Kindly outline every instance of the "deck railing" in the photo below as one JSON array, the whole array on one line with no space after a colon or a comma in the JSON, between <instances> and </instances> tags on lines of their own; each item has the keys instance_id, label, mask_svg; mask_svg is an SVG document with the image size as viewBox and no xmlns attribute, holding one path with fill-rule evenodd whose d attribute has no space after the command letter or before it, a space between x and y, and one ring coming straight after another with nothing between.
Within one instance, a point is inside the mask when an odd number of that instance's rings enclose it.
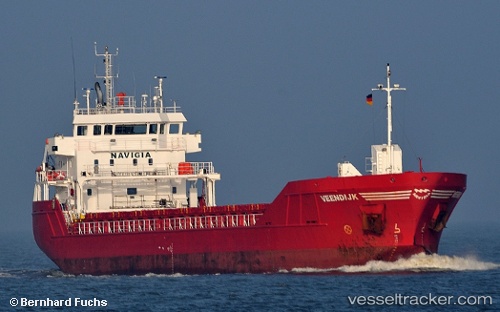
<instances>
[{"instance_id":1,"label":"deck railing","mask_svg":"<svg viewBox=\"0 0 500 312\"><path fill-rule=\"evenodd\" d=\"M84 235L107 234L129 233L142 232L171 231L223 228L248 227L255 225L259 217L263 213L256 213L254 214L233 214L221 215L199 216L188 216L159 219L145 219L123 220L99 221L86 221L75 223L69 229L71 234Z\"/></svg>"},{"instance_id":2,"label":"deck railing","mask_svg":"<svg viewBox=\"0 0 500 312\"><path fill-rule=\"evenodd\" d=\"M166 164L140 165L135 166L133 165L116 165L112 166L108 165L89 165L84 167L85 171L84 171L87 175L97 177L105 177L144 176L171 176L197 174L203 173L204 174L211 174L216 173L212 162L184 162L179 164L173 163Z\"/></svg>"},{"instance_id":3,"label":"deck railing","mask_svg":"<svg viewBox=\"0 0 500 312\"><path fill-rule=\"evenodd\" d=\"M181 106L162 106L164 107L156 106L137 106L136 101L134 96L124 96L122 97L116 97L112 98L112 102L105 106L93 107L79 107L74 110L74 115L86 115L109 114L119 114L130 113L134 114L155 113L176 113L181 112Z\"/></svg>"}]
</instances>

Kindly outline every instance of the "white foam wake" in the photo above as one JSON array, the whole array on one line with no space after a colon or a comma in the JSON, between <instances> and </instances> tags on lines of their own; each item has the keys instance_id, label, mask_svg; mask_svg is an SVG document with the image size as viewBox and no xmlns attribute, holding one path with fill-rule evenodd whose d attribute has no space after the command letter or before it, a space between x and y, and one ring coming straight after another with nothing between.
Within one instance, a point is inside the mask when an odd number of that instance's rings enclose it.
<instances>
[{"instance_id":1,"label":"white foam wake","mask_svg":"<svg viewBox=\"0 0 500 312\"><path fill-rule=\"evenodd\" d=\"M10 278L15 276L7 272L0 272L0 278Z\"/></svg>"},{"instance_id":2,"label":"white foam wake","mask_svg":"<svg viewBox=\"0 0 500 312\"><path fill-rule=\"evenodd\" d=\"M144 275L137 275L134 277L162 277L173 278L177 278L189 276L190 275L180 274L182 273L167 274L149 273L148 273Z\"/></svg>"},{"instance_id":3,"label":"white foam wake","mask_svg":"<svg viewBox=\"0 0 500 312\"><path fill-rule=\"evenodd\" d=\"M330 269L300 268L292 269L291 273L373 273L396 272L434 272L457 271L479 271L492 270L500 268L500 264L490 262L486 262L479 260L473 256L469 256L463 257L420 253L407 258L403 258L393 262L373 260L363 265L348 265ZM281 273L288 273L288 271L281 271Z\"/></svg>"},{"instance_id":4,"label":"white foam wake","mask_svg":"<svg viewBox=\"0 0 500 312\"><path fill-rule=\"evenodd\" d=\"M343 266L335 270L348 273L359 273L370 272L374 273L391 272L409 272L452 271L482 271L500 268L500 264L481 261L472 256L465 257L430 254L420 253L408 258L403 258L394 262L380 261L370 261L363 265L355 265Z\"/></svg>"}]
</instances>

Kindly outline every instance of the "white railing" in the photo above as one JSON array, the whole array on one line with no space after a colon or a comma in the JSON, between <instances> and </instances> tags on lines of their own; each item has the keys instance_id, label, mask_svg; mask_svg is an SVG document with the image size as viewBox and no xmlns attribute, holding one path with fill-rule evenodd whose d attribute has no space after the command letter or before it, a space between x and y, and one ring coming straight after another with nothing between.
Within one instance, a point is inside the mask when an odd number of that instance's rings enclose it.
<instances>
[{"instance_id":1,"label":"white railing","mask_svg":"<svg viewBox=\"0 0 500 312\"><path fill-rule=\"evenodd\" d=\"M124 96L122 97L114 97L112 103L108 103L107 106L96 107L88 108L85 107L81 108L77 108L73 111L75 115L85 115L108 114L112 114L135 113L139 114L146 113L174 113L181 112L181 107L177 106L166 107L152 106L144 106L136 107L136 101L134 96Z\"/></svg>"},{"instance_id":2,"label":"white railing","mask_svg":"<svg viewBox=\"0 0 500 312\"><path fill-rule=\"evenodd\" d=\"M200 173L207 174L211 174L216 173L212 162L184 162L186 163L175 164L171 163L167 164L141 165L134 166L132 165L117 165L113 166L107 165L88 165L84 167L85 171L88 176L99 177L105 177L144 176L171 176L192 174L196 175Z\"/></svg>"},{"instance_id":3,"label":"white railing","mask_svg":"<svg viewBox=\"0 0 500 312\"><path fill-rule=\"evenodd\" d=\"M373 173L374 170L373 159L372 157L365 157L365 171L368 173Z\"/></svg>"},{"instance_id":4,"label":"white railing","mask_svg":"<svg viewBox=\"0 0 500 312\"><path fill-rule=\"evenodd\" d=\"M36 174L36 182L44 182L48 181L50 182L65 181L67 178L67 171L65 170L47 170L45 171L37 171Z\"/></svg>"},{"instance_id":5,"label":"white railing","mask_svg":"<svg viewBox=\"0 0 500 312\"><path fill-rule=\"evenodd\" d=\"M236 214L234 215L193 216L178 217L161 219L147 219L125 220L77 222L72 228L73 234L85 235L100 234L132 233L141 232L170 231L221 228L247 227L255 225L260 214Z\"/></svg>"}]
</instances>

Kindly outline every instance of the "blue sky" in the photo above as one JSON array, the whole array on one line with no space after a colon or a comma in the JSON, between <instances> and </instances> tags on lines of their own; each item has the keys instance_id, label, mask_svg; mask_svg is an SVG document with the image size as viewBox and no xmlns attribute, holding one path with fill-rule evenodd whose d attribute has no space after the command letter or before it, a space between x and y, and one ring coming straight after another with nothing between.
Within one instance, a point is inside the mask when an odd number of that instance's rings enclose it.
<instances>
[{"instance_id":1,"label":"blue sky","mask_svg":"<svg viewBox=\"0 0 500 312\"><path fill-rule=\"evenodd\" d=\"M166 75L166 97L177 100L188 120L187 131L203 130L202 153L189 156L190 160L213 161L222 178L217 187L218 204L271 202L288 180L336 175L336 163L348 158L364 173L364 158L370 154L370 145L386 141L385 97L383 93L374 93L374 107L365 105L365 97L376 84L385 82L385 64L391 63L393 81L408 90L394 94L394 141L403 147L405 170L418 170L417 157L422 157L424 170L468 173L468 189L453 215L450 226L465 221L499 221L500 152L497 145L500 108L498 101L500 36L499 1L428 1L416 2L384 1L2 1L0 5L1 72L0 85L3 111L0 115L3 149L0 155L3 168L0 228L31 231L31 203L35 169L42 159L45 138L56 133L71 134L72 106L75 80L81 103L81 88L93 86L95 68L102 73L101 64L94 54L94 41L101 52L104 46L120 50L116 63L120 77L114 89L137 95L148 93L155 84L153 75ZM75 76L73 72L72 54L75 60Z\"/></svg>"}]
</instances>

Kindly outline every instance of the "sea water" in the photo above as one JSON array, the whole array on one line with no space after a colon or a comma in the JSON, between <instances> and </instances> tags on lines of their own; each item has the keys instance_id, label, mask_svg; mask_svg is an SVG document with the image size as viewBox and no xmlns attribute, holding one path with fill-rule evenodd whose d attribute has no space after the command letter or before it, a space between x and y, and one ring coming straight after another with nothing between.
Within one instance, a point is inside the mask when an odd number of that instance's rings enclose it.
<instances>
[{"instance_id":1,"label":"sea water","mask_svg":"<svg viewBox=\"0 0 500 312\"><path fill-rule=\"evenodd\" d=\"M159 275L151 274L140 276L76 276L62 273L38 248L34 242L31 233L0 233L0 311L222 311L437 311L500 311L500 228L494 224L461 224L451 224L445 231L441 241L439 256L421 254L394 262L373 261L361 266L347 266L322 270L303 268L272 274Z\"/></svg>"}]
</instances>

